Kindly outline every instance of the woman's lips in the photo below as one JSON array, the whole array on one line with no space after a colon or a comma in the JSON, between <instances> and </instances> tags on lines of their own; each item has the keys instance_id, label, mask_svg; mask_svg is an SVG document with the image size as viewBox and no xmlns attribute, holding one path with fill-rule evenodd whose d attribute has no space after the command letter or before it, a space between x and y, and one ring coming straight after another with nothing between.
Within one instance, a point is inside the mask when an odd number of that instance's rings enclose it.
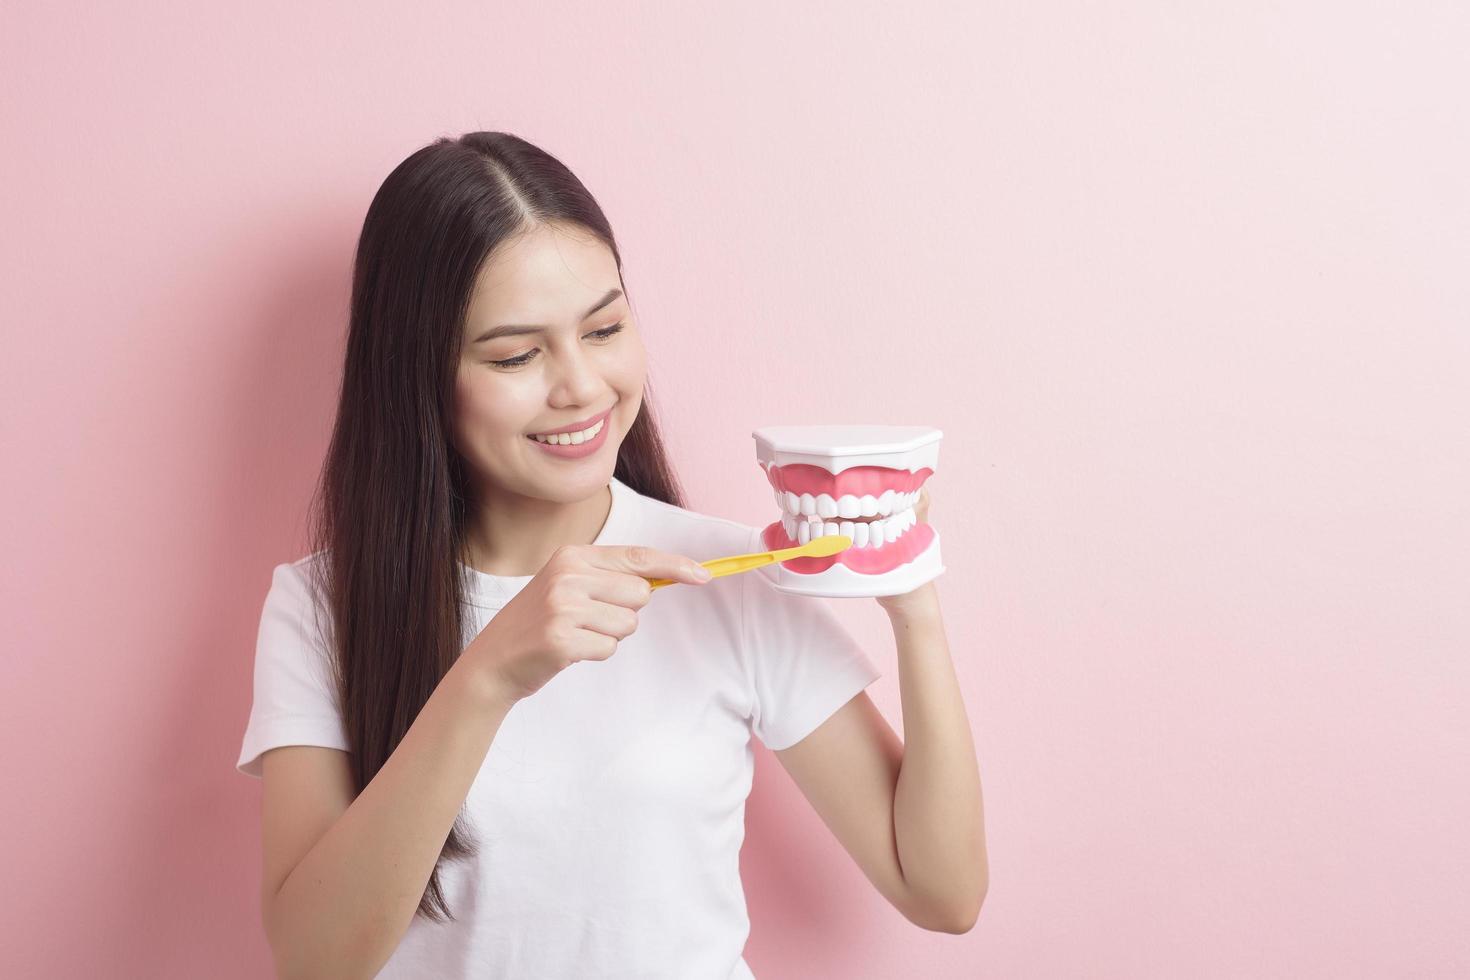
<instances>
[{"instance_id":1,"label":"woman's lips","mask_svg":"<svg viewBox=\"0 0 1470 980\"><path fill-rule=\"evenodd\" d=\"M583 422L576 423L558 428L527 434L547 436L555 434L572 433L585 430L597 424L598 420L604 420L611 414L611 407L602 413Z\"/></svg>"}]
</instances>

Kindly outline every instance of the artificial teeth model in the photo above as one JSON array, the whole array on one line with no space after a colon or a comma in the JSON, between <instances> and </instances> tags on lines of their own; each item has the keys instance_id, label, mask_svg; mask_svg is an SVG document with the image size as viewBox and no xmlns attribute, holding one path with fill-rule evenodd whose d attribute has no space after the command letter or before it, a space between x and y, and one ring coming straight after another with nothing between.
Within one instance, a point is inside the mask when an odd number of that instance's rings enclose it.
<instances>
[{"instance_id":1,"label":"artificial teeth model","mask_svg":"<svg viewBox=\"0 0 1470 980\"><path fill-rule=\"evenodd\" d=\"M942 574L939 534L929 524L918 522L913 509L921 487L936 469L941 430L932 427L879 425L769 426L753 431L759 463L773 489L783 518L763 528L762 539L766 550L794 547L826 534L852 537L853 546L835 555L820 558L802 557L757 568L779 591L827 597L889 596L908 592Z\"/></svg>"}]
</instances>

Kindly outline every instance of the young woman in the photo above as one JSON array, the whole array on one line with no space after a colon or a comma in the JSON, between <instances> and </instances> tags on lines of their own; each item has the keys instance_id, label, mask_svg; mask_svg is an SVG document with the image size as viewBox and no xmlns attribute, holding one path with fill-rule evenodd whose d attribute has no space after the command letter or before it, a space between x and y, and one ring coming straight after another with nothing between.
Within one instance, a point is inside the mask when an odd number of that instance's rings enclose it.
<instances>
[{"instance_id":1,"label":"young woman","mask_svg":"<svg viewBox=\"0 0 1470 980\"><path fill-rule=\"evenodd\" d=\"M610 225L586 188L556 159L508 133L473 133L417 150L390 174L369 206L356 253L341 398L311 522L312 554L274 569L257 640L253 704L237 768L263 780L263 920L280 975L288 977L752 977L741 955L749 927L737 865L753 768L752 734L774 751L877 889L915 924L964 932L977 916L987 877L978 770L932 587L884 600L898 641L907 749L863 691L881 673L823 604L772 590L757 573L704 581L696 560L762 550L758 528L687 510L660 440L646 388L646 360ZM684 584L652 593L646 577L671 577ZM579 432L567 444L536 437L565 430Z\"/></svg>"}]
</instances>

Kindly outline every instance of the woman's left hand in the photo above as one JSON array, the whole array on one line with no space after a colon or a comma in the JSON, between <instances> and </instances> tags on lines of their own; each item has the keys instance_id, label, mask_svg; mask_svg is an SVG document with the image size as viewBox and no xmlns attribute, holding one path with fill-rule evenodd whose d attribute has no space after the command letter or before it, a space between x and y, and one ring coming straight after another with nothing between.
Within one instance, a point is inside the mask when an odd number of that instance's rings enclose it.
<instances>
[{"instance_id":1,"label":"woman's left hand","mask_svg":"<svg viewBox=\"0 0 1470 980\"><path fill-rule=\"evenodd\" d=\"M877 597L877 603L890 613L901 612L922 603L934 601L937 597L933 579L916 589L904 594ZM915 515L918 523L927 523L929 507L929 494L927 485L920 488L920 495L914 507Z\"/></svg>"}]
</instances>

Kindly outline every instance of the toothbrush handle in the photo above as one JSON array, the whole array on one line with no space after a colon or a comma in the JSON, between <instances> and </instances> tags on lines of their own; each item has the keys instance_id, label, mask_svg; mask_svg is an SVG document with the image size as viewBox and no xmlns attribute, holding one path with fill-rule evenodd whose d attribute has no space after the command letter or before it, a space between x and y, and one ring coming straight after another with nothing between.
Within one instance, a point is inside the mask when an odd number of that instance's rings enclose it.
<instances>
[{"instance_id":1,"label":"toothbrush handle","mask_svg":"<svg viewBox=\"0 0 1470 980\"><path fill-rule=\"evenodd\" d=\"M743 572L777 561L785 560L789 552L800 551L799 547L774 551L770 551L712 559L699 563L711 572L712 579ZM650 585L654 589L673 584L677 584L678 580L663 578L649 578Z\"/></svg>"}]
</instances>

